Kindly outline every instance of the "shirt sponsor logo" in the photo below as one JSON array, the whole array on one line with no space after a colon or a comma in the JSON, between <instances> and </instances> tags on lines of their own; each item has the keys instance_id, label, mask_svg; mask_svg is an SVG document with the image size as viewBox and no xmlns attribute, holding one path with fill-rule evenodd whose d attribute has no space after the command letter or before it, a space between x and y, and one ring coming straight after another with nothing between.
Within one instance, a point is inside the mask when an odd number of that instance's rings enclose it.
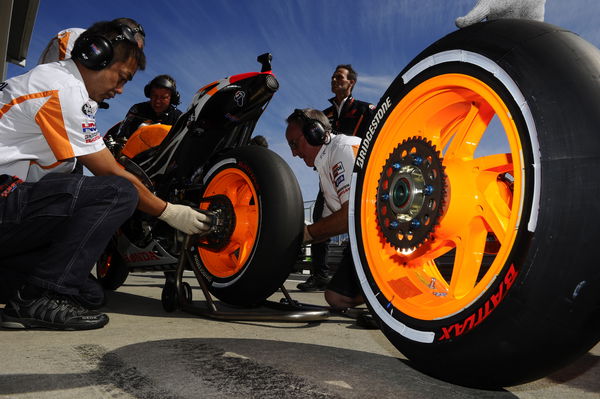
<instances>
[{"instance_id":1,"label":"shirt sponsor logo","mask_svg":"<svg viewBox=\"0 0 600 399\"><path fill-rule=\"evenodd\" d=\"M341 183L345 181L345 176L342 174L335 178L335 185L337 189L339 187Z\"/></svg>"},{"instance_id":2,"label":"shirt sponsor logo","mask_svg":"<svg viewBox=\"0 0 600 399\"><path fill-rule=\"evenodd\" d=\"M338 179L336 178L341 174L343 174L345 170L342 162L339 162L333 166L332 169L334 179Z\"/></svg>"},{"instance_id":3,"label":"shirt sponsor logo","mask_svg":"<svg viewBox=\"0 0 600 399\"><path fill-rule=\"evenodd\" d=\"M82 107L82 111L84 114L85 115L93 119L97 110L97 106L92 105L88 100Z\"/></svg>"},{"instance_id":4,"label":"shirt sponsor logo","mask_svg":"<svg viewBox=\"0 0 600 399\"><path fill-rule=\"evenodd\" d=\"M0 82L0 91L1 91L6 87L8 86L8 83L6 82Z\"/></svg>"},{"instance_id":5,"label":"shirt sponsor logo","mask_svg":"<svg viewBox=\"0 0 600 399\"><path fill-rule=\"evenodd\" d=\"M82 123L82 132L85 133L97 133L95 122L90 122L86 123Z\"/></svg>"},{"instance_id":6,"label":"shirt sponsor logo","mask_svg":"<svg viewBox=\"0 0 600 399\"><path fill-rule=\"evenodd\" d=\"M85 137L85 142L87 143L91 143L96 141L102 137L99 134L95 133L93 134L86 134Z\"/></svg>"}]
</instances>

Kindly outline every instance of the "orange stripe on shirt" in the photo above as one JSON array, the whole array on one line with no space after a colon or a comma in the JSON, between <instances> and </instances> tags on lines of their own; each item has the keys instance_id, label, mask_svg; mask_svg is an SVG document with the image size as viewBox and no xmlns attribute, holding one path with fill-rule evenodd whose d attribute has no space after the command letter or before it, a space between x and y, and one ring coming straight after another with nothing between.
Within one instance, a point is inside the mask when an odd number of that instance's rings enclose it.
<instances>
[{"instance_id":1,"label":"orange stripe on shirt","mask_svg":"<svg viewBox=\"0 0 600 399\"><path fill-rule=\"evenodd\" d=\"M364 117L364 115L361 115L356 125L352 135L355 136L356 136L358 130Z\"/></svg>"},{"instance_id":2,"label":"orange stripe on shirt","mask_svg":"<svg viewBox=\"0 0 600 399\"><path fill-rule=\"evenodd\" d=\"M33 164L37 165L41 168L47 170L52 169L58 166L64 162L62 161L58 161L50 165L44 166L35 161L30 161L30 165L34 165Z\"/></svg>"},{"instance_id":3,"label":"orange stripe on shirt","mask_svg":"<svg viewBox=\"0 0 600 399\"><path fill-rule=\"evenodd\" d=\"M66 53L70 36L70 32L65 32L62 36L58 38L58 50L59 48L58 60L64 60L66 56Z\"/></svg>"},{"instance_id":4,"label":"orange stripe on shirt","mask_svg":"<svg viewBox=\"0 0 600 399\"><path fill-rule=\"evenodd\" d=\"M41 98L50 97L46 102L38 111L35 117L35 121L39 125L41 130L53 153L57 160L62 160L74 157L74 152L68 138L62 115L62 111L58 95L58 89L50 91L35 93L19 97L4 105L0 110L0 118L9 111L11 107L29 100Z\"/></svg>"}]
</instances>

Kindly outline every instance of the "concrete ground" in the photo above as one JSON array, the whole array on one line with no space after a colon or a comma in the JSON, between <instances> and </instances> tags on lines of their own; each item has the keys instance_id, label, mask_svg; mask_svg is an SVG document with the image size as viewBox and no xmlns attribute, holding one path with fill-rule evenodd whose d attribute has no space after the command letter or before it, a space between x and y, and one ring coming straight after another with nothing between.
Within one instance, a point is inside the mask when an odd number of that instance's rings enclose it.
<instances>
[{"instance_id":1,"label":"concrete ground","mask_svg":"<svg viewBox=\"0 0 600 399\"><path fill-rule=\"evenodd\" d=\"M378 330L359 329L352 319L337 314L322 322L227 322L197 317L180 311L166 313L161 306L160 297L164 278L161 273L135 273L129 277L124 286L108 295L108 304L103 310L110 316L111 322L103 329L81 332L0 330L0 398L62 398L157 398L436 398L557 398L600 398L600 345L566 368L544 379L499 391L487 391L465 388L436 380L409 367L405 359ZM302 276L292 275L285 284L294 298L305 303L324 304L322 293L301 293L294 288ZM194 298L200 301L200 290L194 289ZM193 277L187 279L195 288L198 284Z\"/></svg>"}]
</instances>

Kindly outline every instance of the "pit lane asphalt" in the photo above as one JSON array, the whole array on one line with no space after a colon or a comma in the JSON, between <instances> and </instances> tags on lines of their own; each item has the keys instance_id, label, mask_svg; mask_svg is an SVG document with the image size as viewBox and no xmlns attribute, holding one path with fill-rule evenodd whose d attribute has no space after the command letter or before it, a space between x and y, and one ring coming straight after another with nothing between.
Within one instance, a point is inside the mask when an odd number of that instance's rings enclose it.
<instances>
[{"instance_id":1,"label":"pit lane asphalt","mask_svg":"<svg viewBox=\"0 0 600 399\"><path fill-rule=\"evenodd\" d=\"M167 313L162 309L160 298L164 278L162 273L133 273L118 291L109 293L107 306L103 309L112 321L103 329L81 332L0 330L0 398L61 398L145 398L151 399L180 398L514 398L600 398L600 345L566 368L544 379L498 391L484 391L457 386L433 379L411 368L405 359L379 331L358 328L350 317L335 315L322 322L228 322L197 317L181 311ZM293 298L305 303L324 304L322 292L302 293L294 288L303 276L293 274L285 284ZM201 293L194 277L186 274L186 279L194 288L194 299L200 301ZM283 296L278 292L272 299L278 300Z\"/></svg>"}]
</instances>

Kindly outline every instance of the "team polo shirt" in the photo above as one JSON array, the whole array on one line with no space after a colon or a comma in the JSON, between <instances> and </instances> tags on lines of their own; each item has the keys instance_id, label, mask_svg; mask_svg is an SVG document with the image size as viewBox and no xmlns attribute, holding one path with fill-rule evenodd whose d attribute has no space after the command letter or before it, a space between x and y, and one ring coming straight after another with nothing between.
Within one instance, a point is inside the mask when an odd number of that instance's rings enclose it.
<instances>
[{"instance_id":1,"label":"team polo shirt","mask_svg":"<svg viewBox=\"0 0 600 399\"><path fill-rule=\"evenodd\" d=\"M75 64L71 59L59 62L39 65L27 73L10 79L0 84L0 173L18 177L25 181L36 182L46 174L59 172L68 173L74 169L76 157L95 153L105 148L104 143L96 128L95 119L97 103L90 99L81 76Z\"/></svg>"},{"instance_id":2,"label":"team polo shirt","mask_svg":"<svg viewBox=\"0 0 600 399\"><path fill-rule=\"evenodd\" d=\"M352 173L356 156L361 141L360 137L341 135L332 135L329 144L323 145L317 154L314 164L319 176L321 188L324 196L325 207L322 215L325 217L341 209L342 204L349 200Z\"/></svg>"},{"instance_id":3,"label":"team polo shirt","mask_svg":"<svg viewBox=\"0 0 600 399\"><path fill-rule=\"evenodd\" d=\"M74 46L76 39L86 30L79 28L68 28L57 33L55 37L51 39L44 51L42 53L37 64L42 64L52 62L59 61L71 58L71 52Z\"/></svg>"}]
</instances>

